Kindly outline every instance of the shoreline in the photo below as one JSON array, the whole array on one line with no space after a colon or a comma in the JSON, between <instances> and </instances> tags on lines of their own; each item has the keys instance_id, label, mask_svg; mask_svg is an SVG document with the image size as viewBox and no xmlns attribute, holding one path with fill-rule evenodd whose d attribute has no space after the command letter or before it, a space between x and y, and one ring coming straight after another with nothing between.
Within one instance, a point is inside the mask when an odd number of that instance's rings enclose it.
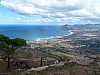
<instances>
[{"instance_id":1,"label":"shoreline","mask_svg":"<svg viewBox=\"0 0 100 75\"><path fill-rule=\"evenodd\" d=\"M48 41L53 39L57 40L56 39L62 38L63 39L65 37L67 37L74 34L74 32L70 30L69 29L69 33L67 35L57 36L53 36L46 38L40 38L33 40L25 40L28 42L32 42L30 43L35 42L39 42Z\"/></svg>"}]
</instances>

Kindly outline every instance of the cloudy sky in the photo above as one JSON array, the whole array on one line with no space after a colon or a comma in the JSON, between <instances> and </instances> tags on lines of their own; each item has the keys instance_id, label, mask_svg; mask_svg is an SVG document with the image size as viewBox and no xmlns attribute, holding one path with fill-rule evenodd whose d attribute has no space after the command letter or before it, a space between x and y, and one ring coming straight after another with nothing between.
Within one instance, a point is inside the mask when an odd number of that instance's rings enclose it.
<instances>
[{"instance_id":1,"label":"cloudy sky","mask_svg":"<svg viewBox=\"0 0 100 75\"><path fill-rule=\"evenodd\" d=\"M28 24L37 25L35 24L40 25L56 25L71 24L75 24L92 23L100 23L100 0L0 0L0 24Z\"/></svg>"}]
</instances>

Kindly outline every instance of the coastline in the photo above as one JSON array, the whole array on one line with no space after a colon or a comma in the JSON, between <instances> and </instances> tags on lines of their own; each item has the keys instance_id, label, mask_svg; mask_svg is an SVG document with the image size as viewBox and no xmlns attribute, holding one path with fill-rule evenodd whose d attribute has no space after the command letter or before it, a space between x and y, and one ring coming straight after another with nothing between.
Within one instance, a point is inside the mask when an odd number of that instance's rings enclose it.
<instances>
[{"instance_id":1,"label":"coastline","mask_svg":"<svg viewBox=\"0 0 100 75\"><path fill-rule=\"evenodd\" d=\"M66 37L73 35L74 33L74 32L70 30L67 32L70 32L66 35L58 36L53 36L46 38L38 38L34 40L27 40L28 44L29 43L37 42L40 43L44 41L49 41L54 39L55 40L61 38L62 40L65 36Z\"/></svg>"}]
</instances>

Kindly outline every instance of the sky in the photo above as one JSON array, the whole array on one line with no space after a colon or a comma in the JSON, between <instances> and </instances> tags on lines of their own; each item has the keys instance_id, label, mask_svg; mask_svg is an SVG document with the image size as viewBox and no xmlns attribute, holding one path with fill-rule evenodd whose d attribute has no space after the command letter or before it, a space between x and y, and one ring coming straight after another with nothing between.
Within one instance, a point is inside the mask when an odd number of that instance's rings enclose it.
<instances>
[{"instance_id":1,"label":"sky","mask_svg":"<svg viewBox=\"0 0 100 75\"><path fill-rule=\"evenodd\" d=\"M8 25L13 24L30 25L62 25L67 24L71 25L76 24L86 24L90 23L94 24L96 23L100 23L100 0L0 0L0 24L5 24L3 25L10 24Z\"/></svg>"}]
</instances>

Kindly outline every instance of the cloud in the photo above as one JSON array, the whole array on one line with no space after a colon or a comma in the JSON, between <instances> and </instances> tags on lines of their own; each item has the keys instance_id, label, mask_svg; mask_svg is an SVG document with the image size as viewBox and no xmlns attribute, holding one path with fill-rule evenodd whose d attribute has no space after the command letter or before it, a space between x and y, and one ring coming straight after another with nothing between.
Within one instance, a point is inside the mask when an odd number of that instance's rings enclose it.
<instances>
[{"instance_id":1,"label":"cloud","mask_svg":"<svg viewBox=\"0 0 100 75\"><path fill-rule=\"evenodd\" d=\"M100 1L98 0L1 0L0 4L17 13L23 15L37 16L35 15L40 16L45 19L40 20L42 19L39 20L39 21L44 22L53 22L54 19L54 17L57 22L59 21L60 22L68 22L72 21L73 22L83 20L83 18L87 20L92 20L92 22L94 18L96 22L97 19L97 22L100 18L96 18L96 17L100 17Z\"/></svg>"}]
</instances>

